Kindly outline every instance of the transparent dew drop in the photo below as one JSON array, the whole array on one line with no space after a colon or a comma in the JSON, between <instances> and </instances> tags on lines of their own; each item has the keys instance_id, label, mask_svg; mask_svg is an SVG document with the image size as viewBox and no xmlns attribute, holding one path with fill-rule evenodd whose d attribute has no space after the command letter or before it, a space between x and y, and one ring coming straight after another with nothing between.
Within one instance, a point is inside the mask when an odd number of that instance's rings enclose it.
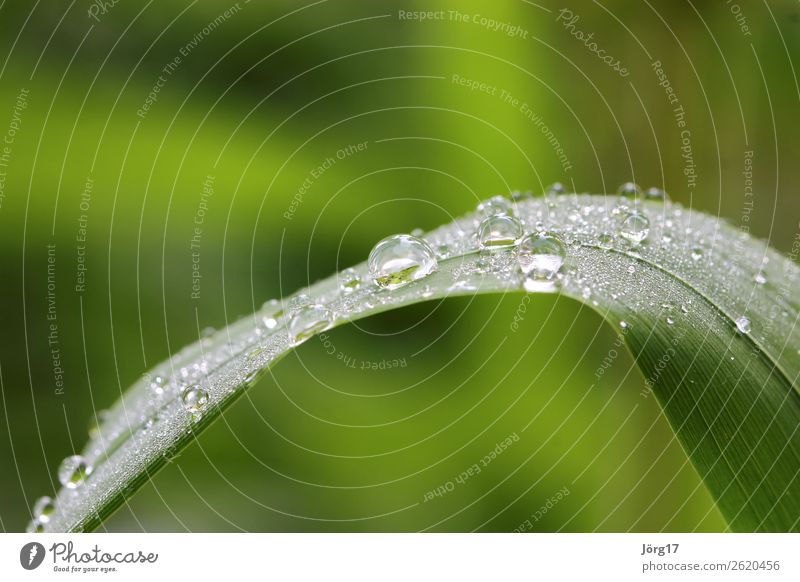
<instances>
[{"instance_id":1,"label":"transparent dew drop","mask_svg":"<svg viewBox=\"0 0 800 582\"><path fill-rule=\"evenodd\" d=\"M437 270L438 263L435 253L425 240L409 235L401 234L387 237L382 240L374 247L369 256L368 261L369 273L376 286L387 289L395 289L425 277Z\"/></svg>"},{"instance_id":2,"label":"transparent dew drop","mask_svg":"<svg viewBox=\"0 0 800 582\"><path fill-rule=\"evenodd\" d=\"M666 191L660 188L656 187L649 187L645 192L645 198L649 200L658 201L665 201L669 199L669 197Z\"/></svg>"},{"instance_id":3,"label":"transparent dew drop","mask_svg":"<svg viewBox=\"0 0 800 582\"><path fill-rule=\"evenodd\" d=\"M201 412L205 407L208 404L209 398L208 392L199 386L194 385L187 388L182 397L183 406L188 411L194 414Z\"/></svg>"},{"instance_id":4,"label":"transparent dew drop","mask_svg":"<svg viewBox=\"0 0 800 582\"><path fill-rule=\"evenodd\" d=\"M478 204L477 209L478 213L483 217L488 217L496 215L511 214L512 210L512 205L509 200L502 196L498 195L490 198Z\"/></svg>"},{"instance_id":5,"label":"transparent dew drop","mask_svg":"<svg viewBox=\"0 0 800 582\"><path fill-rule=\"evenodd\" d=\"M650 230L650 223L648 218L643 213L637 212L632 212L627 214L620 224L619 235L635 246L643 242L649 234Z\"/></svg>"},{"instance_id":6,"label":"transparent dew drop","mask_svg":"<svg viewBox=\"0 0 800 582\"><path fill-rule=\"evenodd\" d=\"M261 323L269 330L274 329L278 325L284 314L284 313L279 301L275 299L271 299L264 303L261 310Z\"/></svg>"},{"instance_id":7,"label":"transparent dew drop","mask_svg":"<svg viewBox=\"0 0 800 582\"><path fill-rule=\"evenodd\" d=\"M566 256L566 247L560 238L553 233L537 232L527 236L519 243L518 260L520 269L525 277L524 288L528 291L552 292L556 290L557 276L564 263Z\"/></svg>"},{"instance_id":8,"label":"transparent dew drop","mask_svg":"<svg viewBox=\"0 0 800 582\"><path fill-rule=\"evenodd\" d=\"M748 334L751 332L752 328L750 320L745 316L739 316L735 321L737 331L741 334Z\"/></svg>"},{"instance_id":9,"label":"transparent dew drop","mask_svg":"<svg viewBox=\"0 0 800 582\"><path fill-rule=\"evenodd\" d=\"M617 192L621 196L625 198L633 198L637 197L641 195L641 191L640 187L636 184L632 182L626 182L619 187Z\"/></svg>"},{"instance_id":10,"label":"transparent dew drop","mask_svg":"<svg viewBox=\"0 0 800 582\"><path fill-rule=\"evenodd\" d=\"M436 252L437 256L441 259L446 259L451 255L452 251L450 245L446 244L441 244L437 247Z\"/></svg>"},{"instance_id":11,"label":"transparent dew drop","mask_svg":"<svg viewBox=\"0 0 800 582\"><path fill-rule=\"evenodd\" d=\"M624 329L628 329L630 326L631 325L627 322L623 320L621 320L619 326L620 324L620 328Z\"/></svg>"},{"instance_id":12,"label":"transparent dew drop","mask_svg":"<svg viewBox=\"0 0 800 582\"><path fill-rule=\"evenodd\" d=\"M61 484L68 489L75 489L80 486L91 473L92 468L86 463L82 456L78 455L73 455L65 458L62 462L58 470L58 477Z\"/></svg>"},{"instance_id":13,"label":"transparent dew drop","mask_svg":"<svg viewBox=\"0 0 800 582\"><path fill-rule=\"evenodd\" d=\"M759 271L754 277L754 281L759 285L763 285L766 284L767 280L766 276L763 272Z\"/></svg>"},{"instance_id":14,"label":"transparent dew drop","mask_svg":"<svg viewBox=\"0 0 800 582\"><path fill-rule=\"evenodd\" d=\"M478 230L479 244L482 249L488 250L511 247L517 244L523 234L523 230L521 222L517 219L511 216L503 215L495 215L484 219L480 224Z\"/></svg>"},{"instance_id":15,"label":"transparent dew drop","mask_svg":"<svg viewBox=\"0 0 800 582\"><path fill-rule=\"evenodd\" d=\"M355 269L349 268L340 273L338 282L339 284L339 289L342 294L349 294L361 287L362 280L360 274Z\"/></svg>"},{"instance_id":16,"label":"transparent dew drop","mask_svg":"<svg viewBox=\"0 0 800 582\"><path fill-rule=\"evenodd\" d=\"M566 189L564 185L560 182L555 182L547 187L545 190L545 195L549 197L554 197L565 193Z\"/></svg>"},{"instance_id":17,"label":"transparent dew drop","mask_svg":"<svg viewBox=\"0 0 800 582\"><path fill-rule=\"evenodd\" d=\"M333 315L331 311L322 305L311 305L303 308L296 313L289 322L288 327L289 339L292 345L298 345L314 335L329 328L333 322Z\"/></svg>"},{"instance_id":18,"label":"transparent dew drop","mask_svg":"<svg viewBox=\"0 0 800 582\"><path fill-rule=\"evenodd\" d=\"M668 325L672 325L676 322L675 321L674 317L670 316L666 316L665 320Z\"/></svg>"},{"instance_id":19,"label":"transparent dew drop","mask_svg":"<svg viewBox=\"0 0 800 582\"><path fill-rule=\"evenodd\" d=\"M35 501L33 508L33 514L34 520L38 520L42 523L47 523L55 510L55 505L53 499L48 496L42 496Z\"/></svg>"},{"instance_id":20,"label":"transparent dew drop","mask_svg":"<svg viewBox=\"0 0 800 582\"><path fill-rule=\"evenodd\" d=\"M38 519L35 518L31 521L30 521L26 528L26 533L44 533L44 524Z\"/></svg>"},{"instance_id":21,"label":"transparent dew drop","mask_svg":"<svg viewBox=\"0 0 800 582\"><path fill-rule=\"evenodd\" d=\"M695 246L696 247L692 247L690 251L690 255L693 261L699 261L703 256L703 250L701 247Z\"/></svg>"},{"instance_id":22,"label":"transparent dew drop","mask_svg":"<svg viewBox=\"0 0 800 582\"><path fill-rule=\"evenodd\" d=\"M607 249L611 248L613 244L614 238L613 234L606 232L602 232L598 237L598 244L603 248Z\"/></svg>"},{"instance_id":23,"label":"transparent dew drop","mask_svg":"<svg viewBox=\"0 0 800 582\"><path fill-rule=\"evenodd\" d=\"M160 375L156 375L152 377L150 384L150 389L154 394L158 395L162 395L168 383L168 379Z\"/></svg>"}]
</instances>

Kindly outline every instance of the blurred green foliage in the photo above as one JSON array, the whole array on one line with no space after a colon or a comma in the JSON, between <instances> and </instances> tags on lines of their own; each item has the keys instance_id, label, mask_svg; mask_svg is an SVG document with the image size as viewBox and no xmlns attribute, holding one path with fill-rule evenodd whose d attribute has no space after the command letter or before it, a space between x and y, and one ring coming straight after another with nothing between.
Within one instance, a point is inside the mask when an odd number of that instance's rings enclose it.
<instances>
[{"instance_id":1,"label":"blurred green foliage","mask_svg":"<svg viewBox=\"0 0 800 582\"><path fill-rule=\"evenodd\" d=\"M23 529L35 496L54 492L58 460L82 447L90 419L147 369L197 338L202 327L217 327L335 271L364 260L374 242L391 233L432 228L473 208L480 198L517 189L540 192L556 179L580 191L612 191L625 180L666 187L674 201L725 217L785 251L798 232L797 108L798 6L790 1L744 6L749 36L724 2L573 3L576 25L628 66L628 78L614 73L557 19L562 5L545 2L437 2L444 19L403 19L400 11L432 10L424 2L243 2L211 30L209 24L235 4L224 2L135 3L122 0L93 20L89 1L72 3L4 2L0 11L0 133L12 117L20 89L29 91L9 157L0 214L2 384L0 518L5 531ZM329 333L329 346L315 339L287 358L105 525L111 530L262 530L266 531L513 530L565 486L571 493L533 524L536 531L720 530L726 527L654 401L639 395L644 379L622 349L600 379L594 376L616 341L613 331L590 309L557 297L531 297L518 332L509 330L522 296L514 295L414 307ZM696 187L687 184L680 129L652 61L660 61L686 113L697 177ZM521 439L453 492L426 502L424 495L466 470L513 432ZM208 176L214 184L199 236L200 298L192 299L192 236ZM47 244L55 244L56 321L48 320ZM57 394L52 367L50 325L55 324L66 386ZM754 151L754 206L745 212L744 152ZM571 168L566 172L551 143L525 111L539 115L567 155ZM85 288L77 292L81 218L86 215ZM478 14L519 28L513 37L473 19ZM404 368L361 370L362 362L405 361ZM161 75L162 85L149 110L138 116ZM338 159L336 151L361 142L364 150ZM483 92L458 83L458 78L486 84ZM466 22L449 17L453 9L469 16ZM186 50L175 70L163 70Z\"/></svg>"}]
</instances>

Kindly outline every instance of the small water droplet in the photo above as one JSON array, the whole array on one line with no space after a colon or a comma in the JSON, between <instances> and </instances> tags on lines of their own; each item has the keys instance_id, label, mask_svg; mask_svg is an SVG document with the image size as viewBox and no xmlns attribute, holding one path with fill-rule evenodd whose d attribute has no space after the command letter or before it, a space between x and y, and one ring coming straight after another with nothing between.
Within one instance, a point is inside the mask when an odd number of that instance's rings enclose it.
<instances>
[{"instance_id":1,"label":"small water droplet","mask_svg":"<svg viewBox=\"0 0 800 582\"><path fill-rule=\"evenodd\" d=\"M629 274L633 274L637 271L636 270L634 265L630 265L629 267L628 265L627 271Z\"/></svg>"},{"instance_id":2,"label":"small water droplet","mask_svg":"<svg viewBox=\"0 0 800 582\"><path fill-rule=\"evenodd\" d=\"M696 261L700 260L703 256L704 251L701 247L697 246L691 248L690 253L692 260Z\"/></svg>"},{"instance_id":3,"label":"small water droplet","mask_svg":"<svg viewBox=\"0 0 800 582\"><path fill-rule=\"evenodd\" d=\"M438 268L438 262L434 252L426 241L413 236L400 234L387 237L380 241L373 249L369 256L368 263L370 275L377 286L388 289L395 289L430 275Z\"/></svg>"},{"instance_id":4,"label":"small water droplet","mask_svg":"<svg viewBox=\"0 0 800 582\"><path fill-rule=\"evenodd\" d=\"M681 311L684 313L689 313L690 309L689 304L687 303L683 303L681 306Z\"/></svg>"},{"instance_id":5,"label":"small water droplet","mask_svg":"<svg viewBox=\"0 0 800 582\"><path fill-rule=\"evenodd\" d=\"M600 247L607 249L611 248L613 244L614 238L613 234L606 232L602 232L598 237L598 242Z\"/></svg>"},{"instance_id":6,"label":"small water droplet","mask_svg":"<svg viewBox=\"0 0 800 582\"><path fill-rule=\"evenodd\" d=\"M183 404L185 409L192 413L198 413L204 409L209 400L208 392L199 386L194 385L187 388L182 397Z\"/></svg>"},{"instance_id":7,"label":"small water droplet","mask_svg":"<svg viewBox=\"0 0 800 582\"><path fill-rule=\"evenodd\" d=\"M618 187L618 194L625 198L633 198L637 197L641 195L641 191L640 187L636 184L632 182L627 182Z\"/></svg>"},{"instance_id":8,"label":"small water droplet","mask_svg":"<svg viewBox=\"0 0 800 582\"><path fill-rule=\"evenodd\" d=\"M639 244L647 238L650 230L650 224L649 220L643 213L637 212L632 212L627 214L620 225L619 234L634 246Z\"/></svg>"},{"instance_id":9,"label":"small water droplet","mask_svg":"<svg viewBox=\"0 0 800 582\"><path fill-rule=\"evenodd\" d=\"M524 286L526 290L551 292L556 290L556 277L563 265L566 257L566 248L560 238L552 233L538 232L526 236L519 245L518 260L521 271L525 277Z\"/></svg>"},{"instance_id":10,"label":"small water droplet","mask_svg":"<svg viewBox=\"0 0 800 582\"><path fill-rule=\"evenodd\" d=\"M58 477L61 484L68 489L74 489L81 485L91 473L92 469L85 461L81 455L73 455L65 458L59 467L58 472Z\"/></svg>"},{"instance_id":11,"label":"small water droplet","mask_svg":"<svg viewBox=\"0 0 800 582\"><path fill-rule=\"evenodd\" d=\"M672 325L676 322L675 321L674 317L670 316L666 316L665 320L668 325Z\"/></svg>"},{"instance_id":12,"label":"small water droplet","mask_svg":"<svg viewBox=\"0 0 800 582\"><path fill-rule=\"evenodd\" d=\"M35 520L38 520L43 523L47 523L55 510L55 505L53 499L48 496L42 496L37 499L33 507L33 516Z\"/></svg>"},{"instance_id":13,"label":"small water droplet","mask_svg":"<svg viewBox=\"0 0 800 582\"><path fill-rule=\"evenodd\" d=\"M630 326L631 325L627 322L623 320L619 324L622 329L628 329Z\"/></svg>"},{"instance_id":14,"label":"small water droplet","mask_svg":"<svg viewBox=\"0 0 800 582\"><path fill-rule=\"evenodd\" d=\"M288 325L289 338L292 345L298 345L319 332L326 330L332 325L333 319L333 315L331 311L322 305L310 305L300 310L293 316Z\"/></svg>"},{"instance_id":15,"label":"small water droplet","mask_svg":"<svg viewBox=\"0 0 800 582\"><path fill-rule=\"evenodd\" d=\"M752 328L750 320L745 316L740 316L735 320L736 327L738 332L742 334L748 334L751 332Z\"/></svg>"},{"instance_id":16,"label":"small water droplet","mask_svg":"<svg viewBox=\"0 0 800 582\"><path fill-rule=\"evenodd\" d=\"M153 393L157 395L163 394L164 390L168 383L168 380L164 376L156 375L152 377L150 384L150 388Z\"/></svg>"},{"instance_id":17,"label":"small water droplet","mask_svg":"<svg viewBox=\"0 0 800 582\"><path fill-rule=\"evenodd\" d=\"M511 202L503 196L498 195L490 198L478 204L477 209L478 213L483 217L488 217L500 214L511 214L512 210Z\"/></svg>"},{"instance_id":18,"label":"small water droplet","mask_svg":"<svg viewBox=\"0 0 800 582\"><path fill-rule=\"evenodd\" d=\"M657 201L665 201L669 199L668 195L666 191L660 188L656 187L650 187L645 191L645 195L646 199Z\"/></svg>"},{"instance_id":19,"label":"small water droplet","mask_svg":"<svg viewBox=\"0 0 800 582\"><path fill-rule=\"evenodd\" d=\"M555 182L547 187L545 190L545 195L549 197L555 197L559 195L564 194L566 190L565 186L560 182Z\"/></svg>"},{"instance_id":20,"label":"small water droplet","mask_svg":"<svg viewBox=\"0 0 800 582\"><path fill-rule=\"evenodd\" d=\"M485 218L481 223L478 229L479 243L482 249L488 250L513 246L519 241L523 234L523 229L519 220L511 216L505 215L496 215Z\"/></svg>"},{"instance_id":21,"label":"small water droplet","mask_svg":"<svg viewBox=\"0 0 800 582\"><path fill-rule=\"evenodd\" d=\"M339 278L339 289L342 294L349 294L361 287L362 280L361 277L357 271L352 268L348 268L340 273Z\"/></svg>"},{"instance_id":22,"label":"small water droplet","mask_svg":"<svg viewBox=\"0 0 800 582\"><path fill-rule=\"evenodd\" d=\"M754 281L759 285L763 285L767 282L767 278L763 272L759 271L754 277Z\"/></svg>"},{"instance_id":23,"label":"small water droplet","mask_svg":"<svg viewBox=\"0 0 800 582\"><path fill-rule=\"evenodd\" d=\"M44 524L38 519L34 519L30 521L26 528L26 533L44 533Z\"/></svg>"},{"instance_id":24,"label":"small water droplet","mask_svg":"<svg viewBox=\"0 0 800 582\"><path fill-rule=\"evenodd\" d=\"M261 312L262 314L261 321L266 328L271 330L275 328L283 317L284 313L279 301L275 299L272 299L267 301L263 304Z\"/></svg>"}]
</instances>

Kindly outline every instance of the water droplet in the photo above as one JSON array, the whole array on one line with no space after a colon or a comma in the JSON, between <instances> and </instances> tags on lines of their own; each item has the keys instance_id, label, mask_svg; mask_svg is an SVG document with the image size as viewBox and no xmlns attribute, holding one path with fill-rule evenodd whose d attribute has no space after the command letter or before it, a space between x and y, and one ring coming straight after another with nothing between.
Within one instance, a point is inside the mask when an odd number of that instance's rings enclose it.
<instances>
[{"instance_id":1,"label":"water droplet","mask_svg":"<svg viewBox=\"0 0 800 582\"><path fill-rule=\"evenodd\" d=\"M413 236L400 234L387 237L380 241L373 249L369 256L368 263L370 275L378 287L389 289L396 289L416 280L424 278L437 270L438 264L435 254L426 241Z\"/></svg>"},{"instance_id":2,"label":"water droplet","mask_svg":"<svg viewBox=\"0 0 800 582\"><path fill-rule=\"evenodd\" d=\"M690 309L689 304L687 303L683 303L681 306L681 311L684 313L689 313Z\"/></svg>"},{"instance_id":3,"label":"water droplet","mask_svg":"<svg viewBox=\"0 0 800 582\"><path fill-rule=\"evenodd\" d=\"M650 187L645 191L645 195L646 199L658 201L665 201L669 199L668 195L666 191L660 188L654 187Z\"/></svg>"},{"instance_id":4,"label":"water droplet","mask_svg":"<svg viewBox=\"0 0 800 582\"><path fill-rule=\"evenodd\" d=\"M759 285L763 285L767 282L767 278L763 272L759 271L754 277L754 281Z\"/></svg>"},{"instance_id":5,"label":"water droplet","mask_svg":"<svg viewBox=\"0 0 800 582\"><path fill-rule=\"evenodd\" d=\"M650 230L650 223L648 218L643 214L639 212L631 212L625 216L620 226L619 234L633 245L638 245L647 238Z\"/></svg>"},{"instance_id":6,"label":"water droplet","mask_svg":"<svg viewBox=\"0 0 800 582\"><path fill-rule=\"evenodd\" d=\"M278 300L272 299L264 303L262 307L262 315L261 320L264 326L268 329L273 329L278 325L284 314L283 310Z\"/></svg>"},{"instance_id":7,"label":"water droplet","mask_svg":"<svg viewBox=\"0 0 800 582\"><path fill-rule=\"evenodd\" d=\"M26 526L26 533L44 533L44 524L38 519L34 519Z\"/></svg>"},{"instance_id":8,"label":"water droplet","mask_svg":"<svg viewBox=\"0 0 800 582\"><path fill-rule=\"evenodd\" d=\"M555 182L547 187L545 190L545 195L553 197L563 194L567 191L563 184L559 182Z\"/></svg>"},{"instance_id":9,"label":"water droplet","mask_svg":"<svg viewBox=\"0 0 800 582\"><path fill-rule=\"evenodd\" d=\"M745 316L740 316L735 320L736 327L738 332L742 334L749 334L752 328L750 320Z\"/></svg>"},{"instance_id":10,"label":"water droplet","mask_svg":"<svg viewBox=\"0 0 800 582\"><path fill-rule=\"evenodd\" d=\"M631 325L627 322L623 320L619 324L622 329L628 329L630 326Z\"/></svg>"},{"instance_id":11,"label":"water droplet","mask_svg":"<svg viewBox=\"0 0 800 582\"><path fill-rule=\"evenodd\" d=\"M637 197L641 195L641 191L640 187L636 184L632 182L627 182L618 187L618 194L625 198L632 198Z\"/></svg>"},{"instance_id":12,"label":"water droplet","mask_svg":"<svg viewBox=\"0 0 800 582\"><path fill-rule=\"evenodd\" d=\"M488 217L500 214L511 214L512 209L511 202L503 196L498 195L481 202L477 207L478 213L483 217Z\"/></svg>"},{"instance_id":13,"label":"water droplet","mask_svg":"<svg viewBox=\"0 0 800 582\"><path fill-rule=\"evenodd\" d=\"M416 228L412 230L410 234L413 236L417 237L421 237L425 234L424 233L423 229L419 228Z\"/></svg>"},{"instance_id":14,"label":"water droplet","mask_svg":"<svg viewBox=\"0 0 800 582\"><path fill-rule=\"evenodd\" d=\"M520 268L525 277L524 288L529 291L543 291L547 292L555 290L556 276L563 265L566 257L566 249L560 238L553 233L540 232L527 235L519 244L518 259Z\"/></svg>"},{"instance_id":15,"label":"water droplet","mask_svg":"<svg viewBox=\"0 0 800 582\"><path fill-rule=\"evenodd\" d=\"M700 247L696 246L691 248L690 255L692 259L692 260L696 261L700 260L703 256L703 249Z\"/></svg>"},{"instance_id":16,"label":"water droplet","mask_svg":"<svg viewBox=\"0 0 800 582\"><path fill-rule=\"evenodd\" d=\"M674 317L670 316L667 316L665 320L668 325L672 325L676 322L675 321Z\"/></svg>"},{"instance_id":17,"label":"water droplet","mask_svg":"<svg viewBox=\"0 0 800 582\"><path fill-rule=\"evenodd\" d=\"M355 269L349 268L340 273L339 278L339 289L342 294L349 294L361 287L362 280L358 272Z\"/></svg>"},{"instance_id":18,"label":"water droplet","mask_svg":"<svg viewBox=\"0 0 800 582\"><path fill-rule=\"evenodd\" d=\"M50 516L54 513L55 509L54 501L48 496L42 496L35 501L33 508L33 514L34 520L38 520L42 523L46 523L50 520Z\"/></svg>"},{"instance_id":19,"label":"water droplet","mask_svg":"<svg viewBox=\"0 0 800 582\"><path fill-rule=\"evenodd\" d=\"M206 406L209 400L208 392L199 386L194 385L187 388L182 397L183 404L185 409L192 413L198 413Z\"/></svg>"},{"instance_id":20,"label":"water droplet","mask_svg":"<svg viewBox=\"0 0 800 582\"><path fill-rule=\"evenodd\" d=\"M613 234L607 232L603 232L598 236L598 240L599 246L606 249L611 248L613 244L614 238Z\"/></svg>"},{"instance_id":21,"label":"water droplet","mask_svg":"<svg viewBox=\"0 0 800 582\"><path fill-rule=\"evenodd\" d=\"M637 271L636 270L634 265L629 265L627 269L627 271L629 274L633 274Z\"/></svg>"},{"instance_id":22,"label":"water droplet","mask_svg":"<svg viewBox=\"0 0 800 582\"><path fill-rule=\"evenodd\" d=\"M87 465L82 456L78 455L73 455L65 458L62 462L58 470L58 477L61 484L69 489L74 489L81 485L91 473L91 467Z\"/></svg>"},{"instance_id":23,"label":"water droplet","mask_svg":"<svg viewBox=\"0 0 800 582\"><path fill-rule=\"evenodd\" d=\"M154 394L159 395L163 393L168 382L164 376L158 375L154 375L150 383L150 389Z\"/></svg>"},{"instance_id":24,"label":"water droplet","mask_svg":"<svg viewBox=\"0 0 800 582\"><path fill-rule=\"evenodd\" d=\"M322 305L312 305L305 307L297 312L292 318L288 325L289 338L292 345L298 345L319 332L326 330L332 325L333 317L332 312Z\"/></svg>"},{"instance_id":25,"label":"water droplet","mask_svg":"<svg viewBox=\"0 0 800 582\"><path fill-rule=\"evenodd\" d=\"M482 249L493 249L514 246L523 235L523 231L522 226L519 220L511 216L503 215L496 215L487 218L482 221L478 229L479 243Z\"/></svg>"}]
</instances>

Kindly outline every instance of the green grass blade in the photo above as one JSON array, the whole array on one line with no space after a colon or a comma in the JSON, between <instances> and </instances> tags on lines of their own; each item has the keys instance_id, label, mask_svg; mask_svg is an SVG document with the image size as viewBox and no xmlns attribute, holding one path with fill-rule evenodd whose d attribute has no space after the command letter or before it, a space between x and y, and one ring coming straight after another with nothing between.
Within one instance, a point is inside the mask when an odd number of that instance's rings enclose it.
<instances>
[{"instance_id":1,"label":"green grass blade","mask_svg":"<svg viewBox=\"0 0 800 582\"><path fill-rule=\"evenodd\" d=\"M566 195L556 198L518 201L515 210L528 232L544 228L562 238L568 252L558 280L559 292L592 306L623 334L644 376L648 394L655 394L689 457L734 531L797 531L800 518L800 393L800 330L798 326L800 271L796 264L753 239L714 218L667 203L648 202L638 205L649 221L649 233L642 245L632 246L619 231L632 205L615 197ZM266 308L186 348L135 384L110 412L82 453L94 470L83 485L63 490L57 495L55 512L44 526L45 531L87 531L96 527L250 386L292 349L283 317L270 329L262 318L275 310ZM335 313L334 326L407 305L462 294L523 292L522 279L515 250L480 253L475 236L478 215L470 215L425 235L434 248L449 249L433 275L394 290L380 290L369 282L364 263L356 268L365 284L351 293L341 294L336 275L301 292ZM180 386L197 383L209 394L200 416L186 409ZM165 378L163 384L152 385L155 377Z\"/></svg>"}]
</instances>

